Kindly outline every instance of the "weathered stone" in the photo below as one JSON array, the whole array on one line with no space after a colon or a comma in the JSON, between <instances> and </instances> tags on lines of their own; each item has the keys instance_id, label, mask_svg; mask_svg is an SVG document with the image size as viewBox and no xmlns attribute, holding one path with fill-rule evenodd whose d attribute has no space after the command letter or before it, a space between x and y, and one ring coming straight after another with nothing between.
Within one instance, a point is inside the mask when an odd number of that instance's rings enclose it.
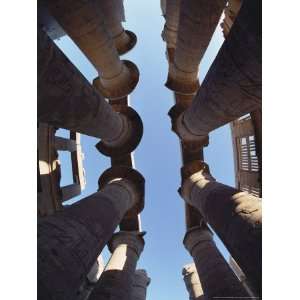
<instances>
[{"instance_id":1,"label":"weathered stone","mask_svg":"<svg viewBox=\"0 0 300 300\"><path fill-rule=\"evenodd\" d=\"M245 0L230 32L208 72L201 86L190 107L177 119L176 131L182 140L200 140L211 131L227 123L261 107L261 0Z\"/></svg>"},{"instance_id":2,"label":"weathered stone","mask_svg":"<svg viewBox=\"0 0 300 300\"><path fill-rule=\"evenodd\" d=\"M126 212L134 205L137 198L136 192L135 183L126 179L116 178L102 187L100 191L72 205L63 211L40 220L38 226L38 298L44 300L53 299L57 300L66 299L75 299L76 294L83 280L90 270L103 248L109 240L117 226Z\"/></svg>"},{"instance_id":3,"label":"weathered stone","mask_svg":"<svg viewBox=\"0 0 300 300\"><path fill-rule=\"evenodd\" d=\"M131 50L135 45L137 41L136 35L132 32L124 29L121 22L125 22L125 14L124 9L123 0L99 0L95 3L97 4L105 19L104 19L106 26L111 34L114 41L115 46L118 51L120 55L124 54Z\"/></svg>"},{"instance_id":4,"label":"weathered stone","mask_svg":"<svg viewBox=\"0 0 300 300\"><path fill-rule=\"evenodd\" d=\"M130 300L146 300L146 298L147 288L151 281L151 280L148 276L146 270L142 269L139 269L135 271L133 282L132 291L131 295Z\"/></svg>"},{"instance_id":5,"label":"weathered stone","mask_svg":"<svg viewBox=\"0 0 300 300\"><path fill-rule=\"evenodd\" d=\"M114 41L105 23L105 18L99 8L99 2L97 5L97 0L88 1L72 0L57 0L53 1L48 1L49 9L54 16L66 32L83 52L94 66L98 72L99 76L94 82L95 86L99 89L104 96L110 99L120 98L130 94L138 82L139 74L137 67L132 62L126 61L126 63L120 60Z\"/></svg>"},{"instance_id":6,"label":"weathered stone","mask_svg":"<svg viewBox=\"0 0 300 300\"><path fill-rule=\"evenodd\" d=\"M227 247L233 257L238 263L255 288L259 295L261 292L261 277L262 255L262 222L261 199L247 193L225 185L218 182L211 176L207 165L200 161L196 161L186 165L182 169L182 179L181 194L185 201L199 210L205 221L209 223Z\"/></svg>"},{"instance_id":7,"label":"weathered stone","mask_svg":"<svg viewBox=\"0 0 300 300\"><path fill-rule=\"evenodd\" d=\"M215 245L211 232L206 228L202 226L196 226L187 231L183 242L186 248L190 253L194 260L206 300L217 299L215 298L222 299L230 298L239 299L250 296L248 294L223 257ZM199 299L197 298L189 298L192 299Z\"/></svg>"},{"instance_id":8,"label":"weathered stone","mask_svg":"<svg viewBox=\"0 0 300 300\"><path fill-rule=\"evenodd\" d=\"M143 233L137 232L128 232L122 231L113 235L113 236L109 243L109 248L112 253L112 255L101 276L89 298L91 300L126 300L130 299L135 271L138 259L143 249L144 245Z\"/></svg>"},{"instance_id":9,"label":"weathered stone","mask_svg":"<svg viewBox=\"0 0 300 300\"><path fill-rule=\"evenodd\" d=\"M226 0L218 0L214 1L208 0L190 0L188 1L181 1L180 6L176 11L177 13L177 18L174 17L174 23L178 24L178 11L180 10L179 22L177 35L176 46L174 56L174 62L169 64L169 72L166 86L176 92L186 94L195 94L199 88L198 75L198 70L200 62L206 50L214 32L226 3ZM178 7L179 1L175 1ZM169 1L167 7L167 12L168 10Z\"/></svg>"}]
</instances>

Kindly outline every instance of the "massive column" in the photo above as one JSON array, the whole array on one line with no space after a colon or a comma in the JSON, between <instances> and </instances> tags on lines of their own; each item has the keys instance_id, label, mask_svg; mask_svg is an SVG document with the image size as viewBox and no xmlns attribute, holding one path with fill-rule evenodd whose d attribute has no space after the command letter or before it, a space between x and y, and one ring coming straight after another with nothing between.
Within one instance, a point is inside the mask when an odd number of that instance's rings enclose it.
<instances>
[{"instance_id":1,"label":"massive column","mask_svg":"<svg viewBox=\"0 0 300 300\"><path fill-rule=\"evenodd\" d=\"M123 0L97 0L97 5L99 5L100 10L105 18L104 20L107 28L111 35L114 41L115 46L118 51L120 55L124 54L131 50L135 45L137 41L136 35L132 32L123 28L122 24L125 20L125 16L124 9Z\"/></svg>"},{"instance_id":2,"label":"massive column","mask_svg":"<svg viewBox=\"0 0 300 300\"><path fill-rule=\"evenodd\" d=\"M146 300L147 288L151 281L151 280L148 276L146 270L142 269L139 269L135 271L132 288L132 292L131 295L130 300Z\"/></svg>"},{"instance_id":3,"label":"massive column","mask_svg":"<svg viewBox=\"0 0 300 300\"><path fill-rule=\"evenodd\" d=\"M103 139L103 143L109 148L115 148L120 152L127 147L126 151L133 150L138 144L142 135L142 123L136 112L131 108L126 109L123 113L116 113L95 88L93 88L85 78L50 39L44 32L38 29L38 122L45 122L57 127L67 129Z\"/></svg>"},{"instance_id":4,"label":"massive column","mask_svg":"<svg viewBox=\"0 0 300 300\"><path fill-rule=\"evenodd\" d=\"M112 37L108 29L105 24L105 17L100 11L96 0L89 1L71 0L57 0L53 1L48 1L50 11L66 32L72 39L87 57L97 70L100 77L96 78L94 81L95 86L100 90L103 95L111 100L117 98L121 98L127 96L135 87L138 81L139 75L137 67L131 61L121 61L120 59Z\"/></svg>"},{"instance_id":5,"label":"massive column","mask_svg":"<svg viewBox=\"0 0 300 300\"><path fill-rule=\"evenodd\" d=\"M220 18L223 10L227 1L225 0L191 0L187 1L169 1L167 4L167 19L168 15L169 2L173 4L172 6L172 25L171 29L166 32L171 32L172 42L177 44L176 45L174 56L174 62L169 65L169 72L166 86L177 93L190 94L196 93L199 87L198 76L198 70L200 62L206 50ZM178 23L179 18L178 32L174 31L177 29L175 25ZM180 14L178 14L179 10L178 5L180 4ZM173 35L178 37L174 39Z\"/></svg>"},{"instance_id":6,"label":"massive column","mask_svg":"<svg viewBox=\"0 0 300 300\"><path fill-rule=\"evenodd\" d=\"M114 234L109 244L109 248L112 253L111 257L94 289L89 298L89 300L126 300L130 299L133 281L136 267L138 259L144 247L144 241L143 237L144 233L138 232L122 231Z\"/></svg>"},{"instance_id":7,"label":"massive column","mask_svg":"<svg viewBox=\"0 0 300 300\"><path fill-rule=\"evenodd\" d=\"M182 177L181 194L185 201L199 210L205 221L209 223L224 243L232 255L254 286L259 294L261 291L261 271L262 239L261 234L262 222L261 199L249 194L215 181L215 179L210 175L208 167L203 161L195 161L182 167Z\"/></svg>"},{"instance_id":8,"label":"massive column","mask_svg":"<svg viewBox=\"0 0 300 300\"><path fill-rule=\"evenodd\" d=\"M110 239L113 233L127 211L135 207L139 212L143 209L144 187L144 180L141 174L134 170L127 167L127 174L124 170L118 174L116 172L114 178L108 176L104 177L100 177L100 190L88 197L72 205L66 209L53 215L39 219L38 227L38 298L43 300L54 299L58 300L67 299L74 299L83 279L90 270L103 248Z\"/></svg>"},{"instance_id":9,"label":"massive column","mask_svg":"<svg viewBox=\"0 0 300 300\"><path fill-rule=\"evenodd\" d=\"M167 0L165 4L165 18L166 20L162 34L163 41L164 40L167 44L167 48L168 50L172 49L172 53L174 56L174 51L176 47L177 33L179 21L180 5L181 0ZM170 63L170 58L169 61Z\"/></svg>"},{"instance_id":10,"label":"massive column","mask_svg":"<svg viewBox=\"0 0 300 300\"><path fill-rule=\"evenodd\" d=\"M215 245L211 232L207 228L200 226L196 226L187 231L183 241L186 248L190 253L194 260L204 293L206 299L210 300L218 298L220 299L229 298L242 299L249 296Z\"/></svg>"},{"instance_id":11,"label":"massive column","mask_svg":"<svg viewBox=\"0 0 300 300\"><path fill-rule=\"evenodd\" d=\"M190 107L180 115L176 122L175 131L183 140L198 141L204 138L211 131L245 114L255 110L261 107L261 0L244 0L240 11L227 38L223 44L218 54L210 68L201 86Z\"/></svg>"},{"instance_id":12,"label":"massive column","mask_svg":"<svg viewBox=\"0 0 300 300\"><path fill-rule=\"evenodd\" d=\"M189 300L205 300L204 296L203 291L198 274L194 263L193 263L186 265L183 267L182 274L184 276L184 280L186 287L187 290L189 294Z\"/></svg>"}]
</instances>

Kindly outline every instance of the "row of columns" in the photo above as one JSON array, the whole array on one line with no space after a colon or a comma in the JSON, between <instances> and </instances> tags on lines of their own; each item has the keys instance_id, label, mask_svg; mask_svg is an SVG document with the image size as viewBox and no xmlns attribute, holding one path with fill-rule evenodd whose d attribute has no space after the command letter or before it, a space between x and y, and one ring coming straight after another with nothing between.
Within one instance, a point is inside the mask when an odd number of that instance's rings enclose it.
<instances>
[{"instance_id":1,"label":"row of columns","mask_svg":"<svg viewBox=\"0 0 300 300\"><path fill-rule=\"evenodd\" d=\"M111 157L112 162L120 162L134 150L140 141L143 131L142 122L136 112L128 106L127 97L138 83L139 71L132 62L120 60L119 55L128 51L136 44L136 37L132 32L124 30L122 23L125 19L123 1L58 1L46 1L47 8L57 21L95 67L99 75L93 82L93 87L87 81L42 30L38 28L38 120L60 127L97 137L103 140L96 146L100 152ZM114 233L117 227L128 213L138 216L144 206L144 177L132 168L131 159L126 165L116 163L99 177L99 191L57 213L39 220L38 227L38 295L39 299L93 299L146 300L146 288L150 281L145 271L136 269L137 262L144 246L143 232L130 230ZM107 243L112 254L98 281L93 274L96 259ZM57 140L57 144L64 144L62 140ZM123 107L118 110L120 102Z\"/></svg>"},{"instance_id":2,"label":"row of columns","mask_svg":"<svg viewBox=\"0 0 300 300\"><path fill-rule=\"evenodd\" d=\"M200 11L200 5L204 5L204 1L172 1L166 1L166 21L163 36L169 46L167 38L168 26L168 4L171 23L172 33L176 32L176 42L172 44L173 50L168 49L169 69L167 85L179 99L169 113L172 119L172 128L178 135L181 141L183 162L180 193L186 204L186 213L187 231L184 241L185 246L193 257L198 273L199 282L195 275L189 282L190 300L204 297L206 299L234 297L240 299L251 296L241 284L214 244L211 231L203 224L208 223L221 239L248 278L257 295L261 295L261 199L249 194L217 182L211 175L207 165L203 161L203 152L202 147L207 145L207 139L209 132L245 114L261 108L261 1L245 0L229 34L208 72L200 89L198 81L198 67L227 1L210 1ZM188 95L192 95L192 101L184 101ZM199 158L191 150L196 147ZM188 273L185 267L184 272Z\"/></svg>"}]
</instances>

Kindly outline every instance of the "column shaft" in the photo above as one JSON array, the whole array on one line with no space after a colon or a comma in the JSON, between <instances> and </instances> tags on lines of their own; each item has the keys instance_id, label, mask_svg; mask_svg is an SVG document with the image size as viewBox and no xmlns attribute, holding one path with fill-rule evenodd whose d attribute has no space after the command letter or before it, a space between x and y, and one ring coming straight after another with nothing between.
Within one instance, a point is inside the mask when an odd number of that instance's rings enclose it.
<instances>
[{"instance_id":1,"label":"column shaft","mask_svg":"<svg viewBox=\"0 0 300 300\"><path fill-rule=\"evenodd\" d=\"M262 245L261 232L262 222L261 199L245 192L241 192L236 189L217 182L207 173L203 173L203 170L193 174L193 175L183 183L182 193L185 200L191 205L197 208L203 217L212 227L224 243L232 255L256 289L259 294L261 290Z\"/></svg>"},{"instance_id":2,"label":"column shaft","mask_svg":"<svg viewBox=\"0 0 300 300\"><path fill-rule=\"evenodd\" d=\"M180 8L180 4L181 0L168 0L166 1L165 12L165 18L166 20L162 35L163 40L167 43L167 48L176 48L177 33L179 21Z\"/></svg>"},{"instance_id":3,"label":"column shaft","mask_svg":"<svg viewBox=\"0 0 300 300\"><path fill-rule=\"evenodd\" d=\"M175 86L166 85L177 92L188 93L195 93L199 87L198 78L198 70L200 62L205 52L212 37L227 1L225 0L191 0L187 1L181 1L179 22L174 60L174 64L170 64L168 83L171 79L175 84ZM191 90L189 91L189 85Z\"/></svg>"},{"instance_id":4,"label":"column shaft","mask_svg":"<svg viewBox=\"0 0 300 300\"><path fill-rule=\"evenodd\" d=\"M144 245L144 241L140 234L140 233L122 231L114 235L111 244L113 253L99 280L89 298L89 300L126 300L130 299L135 271L138 259Z\"/></svg>"},{"instance_id":5,"label":"column shaft","mask_svg":"<svg viewBox=\"0 0 300 300\"><path fill-rule=\"evenodd\" d=\"M132 293L130 298L128 299L133 300L146 300L147 288L151 281L147 274L146 270L140 269L138 270L135 271L135 272L132 289Z\"/></svg>"},{"instance_id":6,"label":"column shaft","mask_svg":"<svg viewBox=\"0 0 300 300\"><path fill-rule=\"evenodd\" d=\"M183 127L194 136L205 136L211 131L225 124L261 107L261 0L245 0L230 32L208 72L202 85L189 108L183 114L183 118L178 118L178 126L184 125Z\"/></svg>"},{"instance_id":7,"label":"column shaft","mask_svg":"<svg viewBox=\"0 0 300 300\"><path fill-rule=\"evenodd\" d=\"M230 297L237 299L241 299L248 296L248 294L243 287L217 248L213 240L212 235L209 231L198 226L193 228L187 232L183 243L193 257L205 296L205 299L211 300L216 298L223 299Z\"/></svg>"},{"instance_id":8,"label":"column shaft","mask_svg":"<svg viewBox=\"0 0 300 300\"><path fill-rule=\"evenodd\" d=\"M201 283L194 263L184 266L184 267L182 271L182 275L184 276L184 280L186 287L187 290L189 294L189 299L192 300L204 300L204 295Z\"/></svg>"},{"instance_id":9,"label":"column shaft","mask_svg":"<svg viewBox=\"0 0 300 300\"><path fill-rule=\"evenodd\" d=\"M128 44L131 43L131 39L129 35L128 36L128 31L125 31L121 23L125 21L125 16L124 9L123 0L98 0L97 3L105 18L104 20L107 28L111 34L114 41L115 46L119 53L119 54L123 54L128 51Z\"/></svg>"},{"instance_id":10,"label":"column shaft","mask_svg":"<svg viewBox=\"0 0 300 300\"><path fill-rule=\"evenodd\" d=\"M134 197L130 183L126 180L120 180L107 185L100 191L86 198L64 210L51 216L42 218L38 224L38 298L43 300L54 299L58 300L65 299L75 299L76 293L79 289L84 277L88 274L97 257L112 235L117 226L126 212L135 204Z\"/></svg>"},{"instance_id":11,"label":"column shaft","mask_svg":"<svg viewBox=\"0 0 300 300\"><path fill-rule=\"evenodd\" d=\"M116 48L114 46L113 41L109 32L105 25L104 16L97 5L95 0L90 1L68 0L56 0L54 1L50 1L50 11L71 38L83 52L91 62L99 73L105 78L112 78L118 75L122 70L122 63L119 58Z\"/></svg>"},{"instance_id":12,"label":"column shaft","mask_svg":"<svg viewBox=\"0 0 300 300\"><path fill-rule=\"evenodd\" d=\"M114 112L112 108L98 92L95 88L93 88L85 78L50 39L43 31L38 30L38 121L48 123L54 126L67 129L103 139L107 141L118 139L123 132L124 121L120 114Z\"/></svg>"}]
</instances>

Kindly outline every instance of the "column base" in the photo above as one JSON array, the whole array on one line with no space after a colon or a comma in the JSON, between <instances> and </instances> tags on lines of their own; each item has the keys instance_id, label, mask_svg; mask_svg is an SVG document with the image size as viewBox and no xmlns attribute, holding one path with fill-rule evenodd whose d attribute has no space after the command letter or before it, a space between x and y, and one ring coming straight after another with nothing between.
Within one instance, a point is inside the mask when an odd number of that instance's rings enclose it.
<instances>
[{"instance_id":1,"label":"column base","mask_svg":"<svg viewBox=\"0 0 300 300\"><path fill-rule=\"evenodd\" d=\"M119 46L116 42L116 47L119 54L119 55L123 55L127 53L131 50L133 49L137 42L137 37L132 31L126 30L125 29L125 33L129 38L129 42L125 44L120 44Z\"/></svg>"},{"instance_id":2,"label":"column base","mask_svg":"<svg viewBox=\"0 0 300 300\"><path fill-rule=\"evenodd\" d=\"M137 147L141 140L143 135L143 124L141 119L137 112L133 108L129 107L123 107L120 113L125 116L129 123L130 131L125 140L121 141L116 145L110 145L102 140L97 144L95 145L99 152L106 156L113 157L119 157L125 154L129 154Z\"/></svg>"},{"instance_id":3,"label":"column base","mask_svg":"<svg viewBox=\"0 0 300 300\"><path fill-rule=\"evenodd\" d=\"M128 60L122 60L122 61L129 72L129 76L127 81L123 83L122 83L118 86L113 85L111 88L104 87L104 86L101 80L103 78L99 77L98 77L93 80L93 85L104 97L110 99L108 100L112 100L122 98L128 96L135 88L139 80L139 71L136 65L132 62Z\"/></svg>"},{"instance_id":4,"label":"column base","mask_svg":"<svg viewBox=\"0 0 300 300\"><path fill-rule=\"evenodd\" d=\"M116 166L110 168L103 172L98 181L99 190L105 187L108 183L117 178L121 178L127 180L134 185L135 189L137 192L136 196L138 200L137 200L135 205L129 211L137 215L143 210L144 206L145 184L145 180L143 176L136 170L132 168L123 166Z\"/></svg>"}]
</instances>

